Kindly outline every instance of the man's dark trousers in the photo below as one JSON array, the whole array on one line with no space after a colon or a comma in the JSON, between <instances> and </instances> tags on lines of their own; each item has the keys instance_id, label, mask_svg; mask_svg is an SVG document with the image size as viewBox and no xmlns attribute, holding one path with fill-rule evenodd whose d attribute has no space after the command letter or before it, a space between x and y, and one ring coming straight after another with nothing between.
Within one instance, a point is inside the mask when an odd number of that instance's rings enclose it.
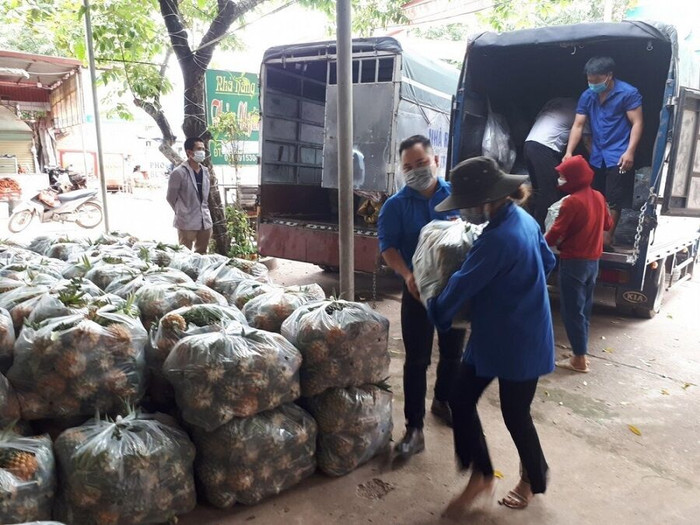
<instances>
[{"instance_id":1,"label":"man's dark trousers","mask_svg":"<svg viewBox=\"0 0 700 525\"><path fill-rule=\"evenodd\" d=\"M425 399L427 391L427 369L430 364L434 333L434 328L422 303L412 297L404 283L401 310L401 327L405 351L404 376L403 380L405 400L404 411L407 426L422 429L425 412ZM465 340L466 331L461 329L451 329L445 333L438 333L438 343L440 355L437 368L437 376L434 393L437 400L445 402L449 401L452 385L457 373Z\"/></svg>"}]
</instances>

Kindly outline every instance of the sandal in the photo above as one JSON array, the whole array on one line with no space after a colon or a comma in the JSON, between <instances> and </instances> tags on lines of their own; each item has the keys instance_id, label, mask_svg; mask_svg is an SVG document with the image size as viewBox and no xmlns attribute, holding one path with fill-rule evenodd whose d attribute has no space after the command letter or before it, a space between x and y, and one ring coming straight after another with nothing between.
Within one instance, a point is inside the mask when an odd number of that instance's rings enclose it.
<instances>
[{"instance_id":1,"label":"sandal","mask_svg":"<svg viewBox=\"0 0 700 525\"><path fill-rule=\"evenodd\" d=\"M578 368L574 366L571 362L570 358L566 358L555 362L555 364L557 367L581 373L588 373L591 371L587 363L585 368Z\"/></svg>"},{"instance_id":2,"label":"sandal","mask_svg":"<svg viewBox=\"0 0 700 525\"><path fill-rule=\"evenodd\" d=\"M501 500L499 500L499 504L507 507L512 509L521 510L525 509L529 504L530 500L513 489L509 491L505 497Z\"/></svg>"}]
</instances>

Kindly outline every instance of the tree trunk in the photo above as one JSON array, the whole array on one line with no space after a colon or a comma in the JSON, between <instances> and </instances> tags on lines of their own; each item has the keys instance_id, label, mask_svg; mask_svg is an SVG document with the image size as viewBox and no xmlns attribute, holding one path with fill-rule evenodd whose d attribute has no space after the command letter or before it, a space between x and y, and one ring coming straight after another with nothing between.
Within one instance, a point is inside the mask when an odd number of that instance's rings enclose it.
<instances>
[{"instance_id":1,"label":"tree trunk","mask_svg":"<svg viewBox=\"0 0 700 525\"><path fill-rule=\"evenodd\" d=\"M227 228L224 206L219 189L217 177L209 155L209 146L210 134L207 129L205 105L205 94L204 71L193 63L183 70L183 76L185 85L184 100L185 116L182 129L186 137L198 137L203 139L208 155L205 165L209 168L211 186L208 201L213 223L213 238L215 242L217 252L224 255L228 253L230 246L230 239Z\"/></svg>"}]
</instances>

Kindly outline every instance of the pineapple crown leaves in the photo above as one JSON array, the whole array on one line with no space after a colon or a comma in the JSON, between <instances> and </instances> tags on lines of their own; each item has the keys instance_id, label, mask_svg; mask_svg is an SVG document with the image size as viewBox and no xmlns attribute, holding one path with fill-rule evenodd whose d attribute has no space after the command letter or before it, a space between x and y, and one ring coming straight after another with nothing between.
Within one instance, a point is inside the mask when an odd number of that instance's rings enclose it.
<instances>
[{"instance_id":1,"label":"pineapple crown leaves","mask_svg":"<svg viewBox=\"0 0 700 525\"><path fill-rule=\"evenodd\" d=\"M222 311L217 309L204 307L195 307L184 313L182 315L188 325L193 324L200 327L212 325L223 324L226 317Z\"/></svg>"},{"instance_id":2,"label":"pineapple crown leaves","mask_svg":"<svg viewBox=\"0 0 700 525\"><path fill-rule=\"evenodd\" d=\"M120 257L108 256L109 255L102 257L102 261L108 264L122 264L124 263L124 259Z\"/></svg>"},{"instance_id":3,"label":"pineapple crown leaves","mask_svg":"<svg viewBox=\"0 0 700 525\"><path fill-rule=\"evenodd\" d=\"M82 279L76 278L71 280L70 284L58 294L58 298L66 307L81 307L87 305L87 293L83 290L81 290L82 286Z\"/></svg>"},{"instance_id":4,"label":"pineapple crown leaves","mask_svg":"<svg viewBox=\"0 0 700 525\"><path fill-rule=\"evenodd\" d=\"M138 257L142 260L148 263L151 261L150 250L146 247L144 246L140 248L139 249Z\"/></svg>"},{"instance_id":5,"label":"pineapple crown leaves","mask_svg":"<svg viewBox=\"0 0 700 525\"><path fill-rule=\"evenodd\" d=\"M92 269L93 265L88 256L87 255L83 255L80 260L80 263L76 266L80 269L86 272Z\"/></svg>"},{"instance_id":6,"label":"pineapple crown leaves","mask_svg":"<svg viewBox=\"0 0 700 525\"><path fill-rule=\"evenodd\" d=\"M380 381L376 383L374 383L374 387L375 386L381 390L388 393L392 393L391 385L389 383L389 377L385 377Z\"/></svg>"}]
</instances>

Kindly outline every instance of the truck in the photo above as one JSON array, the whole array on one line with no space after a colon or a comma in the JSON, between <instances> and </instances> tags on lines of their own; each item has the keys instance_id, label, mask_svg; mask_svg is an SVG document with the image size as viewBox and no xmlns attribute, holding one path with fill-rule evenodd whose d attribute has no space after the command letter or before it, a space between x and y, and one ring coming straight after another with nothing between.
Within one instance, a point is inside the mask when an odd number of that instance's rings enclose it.
<instances>
[{"instance_id":1,"label":"truck","mask_svg":"<svg viewBox=\"0 0 700 525\"><path fill-rule=\"evenodd\" d=\"M328 270L339 267L338 228L337 98L336 45L334 41L272 47L265 52L260 71L260 182L258 236L258 248L261 255L314 263ZM429 135L443 167L446 163L450 112L460 70L406 48L393 37L354 39L352 45L353 96L353 174L355 214L355 269L372 273L379 269L380 257L376 221L382 202L404 183L398 175L398 147L401 140L415 134Z\"/></svg>"},{"instance_id":2,"label":"truck","mask_svg":"<svg viewBox=\"0 0 700 525\"><path fill-rule=\"evenodd\" d=\"M616 308L622 313L649 318L659 312L665 290L692 277L698 258L700 215L700 72L696 53L683 49L672 26L652 22L626 21L618 23L592 23L521 30L498 34L486 31L469 40L452 110L449 140L448 169L462 160L482 154L483 140L490 111L506 120L509 137L501 143L514 145L515 157L512 173L527 173L522 156L522 145L539 109L553 97L579 97L586 85L584 65L593 56L610 56L617 62L615 76L638 88L643 98L644 133L635 158L638 176L635 185L635 208L623 211L616 241L623 248L601 255L598 285L614 288ZM617 239L619 233L626 234L627 239Z\"/></svg>"}]
</instances>

